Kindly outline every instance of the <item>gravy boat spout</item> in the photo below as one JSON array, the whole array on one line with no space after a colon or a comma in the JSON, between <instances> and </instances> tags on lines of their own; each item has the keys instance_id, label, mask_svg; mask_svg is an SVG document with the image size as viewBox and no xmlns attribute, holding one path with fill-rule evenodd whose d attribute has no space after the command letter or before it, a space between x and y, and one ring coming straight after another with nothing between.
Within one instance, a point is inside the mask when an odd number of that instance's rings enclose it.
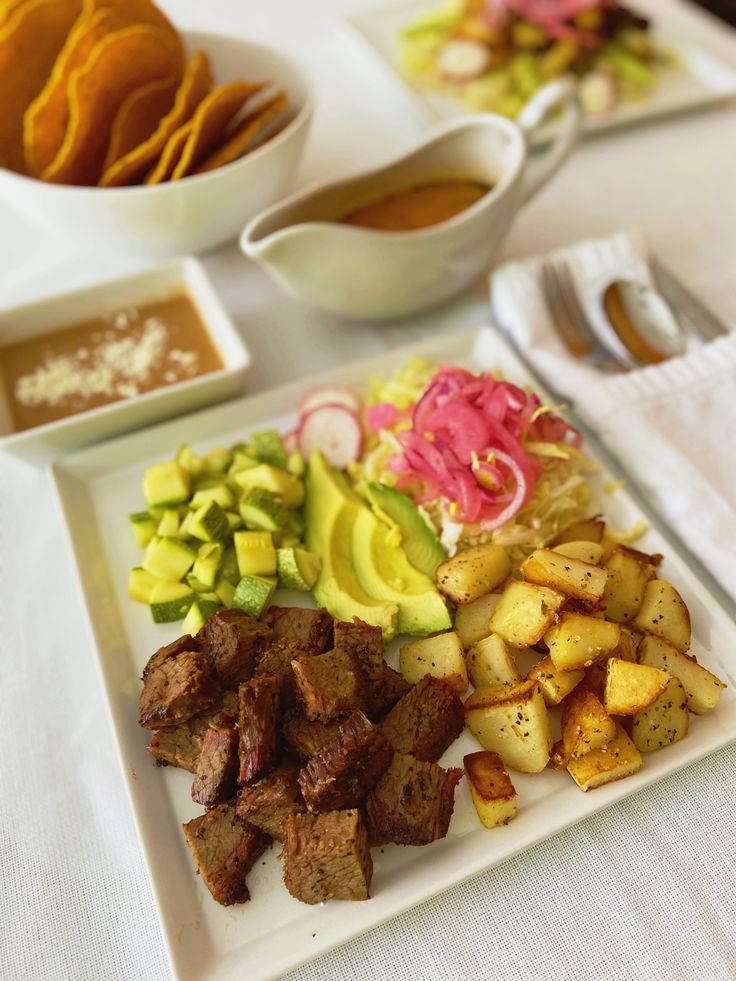
<instances>
[{"instance_id":1,"label":"gravy boat spout","mask_svg":"<svg viewBox=\"0 0 736 981\"><path fill-rule=\"evenodd\" d=\"M554 174L574 146L580 127L580 108L572 88L558 81L543 88L524 110L518 124L487 114L459 118L437 128L415 148L389 164L351 177L321 184L298 193L258 215L246 227L239 242L244 253L263 266L286 291L303 302L351 319L382 320L404 317L439 304L468 286L487 270L504 241L519 207ZM491 188L480 199L448 220L415 230L392 232L340 223L347 213L397 193L427 184L457 180L479 182ZM558 135L529 165L527 140L551 109L562 104L564 111Z\"/></svg>"}]
</instances>

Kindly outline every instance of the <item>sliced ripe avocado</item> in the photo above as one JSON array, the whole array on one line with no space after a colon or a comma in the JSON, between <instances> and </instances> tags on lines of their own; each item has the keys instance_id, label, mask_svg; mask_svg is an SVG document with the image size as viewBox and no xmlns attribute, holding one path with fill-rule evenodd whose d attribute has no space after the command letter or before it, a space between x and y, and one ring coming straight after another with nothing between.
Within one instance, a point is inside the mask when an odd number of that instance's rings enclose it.
<instances>
[{"instance_id":1,"label":"sliced ripe avocado","mask_svg":"<svg viewBox=\"0 0 736 981\"><path fill-rule=\"evenodd\" d=\"M233 538L240 576L272 576L276 574L277 564L277 555L270 532L248 531L239 531L234 534Z\"/></svg>"},{"instance_id":2,"label":"sliced ripe avocado","mask_svg":"<svg viewBox=\"0 0 736 981\"><path fill-rule=\"evenodd\" d=\"M147 546L156 533L157 524L148 511L133 513L129 515L129 522L138 547L145 548Z\"/></svg>"},{"instance_id":3,"label":"sliced ripe avocado","mask_svg":"<svg viewBox=\"0 0 736 981\"><path fill-rule=\"evenodd\" d=\"M197 556L196 552L187 544L179 539L171 538L153 539L147 549L141 564L144 569L161 579L177 582L183 578L192 566Z\"/></svg>"},{"instance_id":4,"label":"sliced ripe avocado","mask_svg":"<svg viewBox=\"0 0 736 981\"><path fill-rule=\"evenodd\" d=\"M289 508L302 506L304 496L304 488L302 482L285 470L269 464L262 463L255 467L244 470L234 475L233 479L243 490L247 491L254 487L261 488L274 494Z\"/></svg>"},{"instance_id":5,"label":"sliced ripe avocado","mask_svg":"<svg viewBox=\"0 0 736 981\"><path fill-rule=\"evenodd\" d=\"M276 579L247 575L242 577L236 588L233 598L233 606L237 607L247 614L255 618L259 618L267 606L275 589Z\"/></svg>"},{"instance_id":6,"label":"sliced ripe avocado","mask_svg":"<svg viewBox=\"0 0 736 981\"><path fill-rule=\"evenodd\" d=\"M353 561L358 581L371 596L397 604L399 608L397 627L399 633L422 635L450 629L452 622L445 603L431 580L411 565L403 548L396 542L391 529L377 519L373 512L365 508L358 511L353 527Z\"/></svg>"},{"instance_id":7,"label":"sliced ripe avocado","mask_svg":"<svg viewBox=\"0 0 736 981\"><path fill-rule=\"evenodd\" d=\"M247 491L240 502L240 513L247 528L258 530L276 531L286 526L291 512L283 505L273 493L260 488L254 487Z\"/></svg>"},{"instance_id":8,"label":"sliced ripe avocado","mask_svg":"<svg viewBox=\"0 0 736 981\"><path fill-rule=\"evenodd\" d=\"M400 529L403 548L411 564L419 571L432 579L437 568L447 557L436 533L429 525L413 502L405 494L377 483L369 483L367 490L369 499L379 517L385 517Z\"/></svg>"},{"instance_id":9,"label":"sliced ripe avocado","mask_svg":"<svg viewBox=\"0 0 736 981\"><path fill-rule=\"evenodd\" d=\"M182 625L182 634L196 635L209 617L222 608L219 602L201 599L201 598L193 602L186 616Z\"/></svg>"},{"instance_id":10,"label":"sliced ripe avocado","mask_svg":"<svg viewBox=\"0 0 736 981\"><path fill-rule=\"evenodd\" d=\"M252 446L258 459L263 462L279 468L286 468L287 458L281 437L278 431L274 429L271 429L253 433L251 437Z\"/></svg>"},{"instance_id":11,"label":"sliced ripe avocado","mask_svg":"<svg viewBox=\"0 0 736 981\"><path fill-rule=\"evenodd\" d=\"M357 513L363 505L339 472L329 466L317 450L311 457L307 481L306 510L306 544L309 551L319 555L322 560L321 570L313 589L314 598L336 618L350 620L356 616L368 623L381 627L385 640L389 640L395 635L398 610L397 604L381 602L371 597L361 586L355 574L352 553L353 527Z\"/></svg>"},{"instance_id":12,"label":"sliced ripe avocado","mask_svg":"<svg viewBox=\"0 0 736 981\"><path fill-rule=\"evenodd\" d=\"M153 588L150 601L150 608L153 620L157 623L177 621L184 618L193 602L198 598L186 583L161 580Z\"/></svg>"},{"instance_id":13,"label":"sliced ripe avocado","mask_svg":"<svg viewBox=\"0 0 736 981\"><path fill-rule=\"evenodd\" d=\"M129 574L128 589L128 594L130 598L138 602L146 603L150 603L151 595L154 587L159 580L156 576L141 567L134 567Z\"/></svg>"},{"instance_id":14,"label":"sliced ripe avocado","mask_svg":"<svg viewBox=\"0 0 736 981\"><path fill-rule=\"evenodd\" d=\"M154 508L160 506L168 506L186 501L190 497L191 478L188 470L175 461L169 461L146 468L144 479L144 494L149 508Z\"/></svg>"}]
</instances>

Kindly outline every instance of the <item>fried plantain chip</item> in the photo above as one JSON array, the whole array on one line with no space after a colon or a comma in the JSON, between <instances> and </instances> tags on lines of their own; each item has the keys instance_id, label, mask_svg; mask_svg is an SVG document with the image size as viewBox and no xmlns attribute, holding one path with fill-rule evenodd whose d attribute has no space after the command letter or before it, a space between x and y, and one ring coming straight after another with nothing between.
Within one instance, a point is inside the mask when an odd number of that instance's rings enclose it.
<instances>
[{"instance_id":1,"label":"fried plantain chip","mask_svg":"<svg viewBox=\"0 0 736 981\"><path fill-rule=\"evenodd\" d=\"M288 107L288 98L285 92L279 92L271 99L244 117L225 137L224 141L197 168L194 173L198 174L207 172L232 162L244 155L256 139L270 123Z\"/></svg>"},{"instance_id":2,"label":"fried plantain chip","mask_svg":"<svg viewBox=\"0 0 736 981\"><path fill-rule=\"evenodd\" d=\"M168 140L158 161L144 179L145 185L156 185L168 180L180 159L184 148L192 130L193 121L190 119L175 131Z\"/></svg>"},{"instance_id":3,"label":"fried plantain chip","mask_svg":"<svg viewBox=\"0 0 736 981\"><path fill-rule=\"evenodd\" d=\"M171 110L179 83L179 75L173 75L168 78L152 81L132 91L123 103L112 125L110 140L103 168L103 173L117 161L151 136L156 130L164 116Z\"/></svg>"}]
</instances>

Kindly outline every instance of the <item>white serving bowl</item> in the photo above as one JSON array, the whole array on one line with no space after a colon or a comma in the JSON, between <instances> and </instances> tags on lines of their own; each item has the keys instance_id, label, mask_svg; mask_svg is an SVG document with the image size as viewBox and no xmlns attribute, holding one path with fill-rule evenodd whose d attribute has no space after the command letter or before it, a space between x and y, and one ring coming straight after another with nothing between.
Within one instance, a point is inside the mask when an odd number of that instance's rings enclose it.
<instances>
[{"instance_id":1,"label":"white serving bowl","mask_svg":"<svg viewBox=\"0 0 736 981\"><path fill-rule=\"evenodd\" d=\"M209 55L216 84L242 78L254 81L267 81L289 93L291 120L278 134L242 158L212 172L150 187L94 188L50 184L0 168L0 197L14 208L67 240L72 239L122 254L164 258L186 253L201 253L236 237L246 222L282 196L300 160L312 112L313 101L311 83L292 59L264 45L237 38L205 33L183 33L188 53L201 48Z\"/></svg>"},{"instance_id":2,"label":"white serving bowl","mask_svg":"<svg viewBox=\"0 0 736 981\"><path fill-rule=\"evenodd\" d=\"M242 394L244 380L251 363L250 353L216 294L200 263L191 257L172 261L136 274L0 311L0 359L5 345L58 331L89 319L185 293L194 302L203 323L223 361L223 368L130 398L121 400L25 430L15 432L0 380L0 448L35 462L157 422Z\"/></svg>"}]
</instances>

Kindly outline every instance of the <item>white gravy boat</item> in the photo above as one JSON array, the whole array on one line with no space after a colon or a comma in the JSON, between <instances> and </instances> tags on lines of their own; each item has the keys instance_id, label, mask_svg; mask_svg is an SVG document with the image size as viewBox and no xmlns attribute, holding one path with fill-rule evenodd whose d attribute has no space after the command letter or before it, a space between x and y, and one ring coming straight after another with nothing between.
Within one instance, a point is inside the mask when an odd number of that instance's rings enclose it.
<instances>
[{"instance_id":1,"label":"white gravy boat","mask_svg":"<svg viewBox=\"0 0 736 981\"><path fill-rule=\"evenodd\" d=\"M256 215L242 233L240 244L245 254L262 265L287 292L303 302L349 318L376 320L404 317L440 303L467 287L487 270L505 240L518 209L550 179L571 152L580 132L581 114L577 97L569 83L558 81L543 87L523 110L516 123L496 115L480 114L455 119L437 128L414 149L389 164L346 179L317 184ZM404 232L385 232L338 223L348 211L419 184L450 179L477 180L493 186L480 200L450 220L422 229ZM553 140L530 158L529 147L534 132L558 105L565 112Z\"/></svg>"}]
</instances>

